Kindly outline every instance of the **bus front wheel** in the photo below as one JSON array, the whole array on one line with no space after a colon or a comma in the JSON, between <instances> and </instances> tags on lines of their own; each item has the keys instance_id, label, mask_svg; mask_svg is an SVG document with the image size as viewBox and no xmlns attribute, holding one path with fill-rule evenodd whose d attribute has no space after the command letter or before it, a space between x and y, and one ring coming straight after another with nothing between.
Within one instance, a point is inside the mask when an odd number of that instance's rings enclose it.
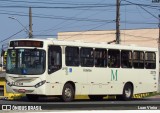
<instances>
[{"instance_id":1,"label":"bus front wheel","mask_svg":"<svg viewBox=\"0 0 160 113\"><path fill-rule=\"evenodd\" d=\"M70 102L74 99L75 93L73 86L69 83L67 83L66 85L65 83L63 90L61 99L65 102Z\"/></svg>"}]
</instances>

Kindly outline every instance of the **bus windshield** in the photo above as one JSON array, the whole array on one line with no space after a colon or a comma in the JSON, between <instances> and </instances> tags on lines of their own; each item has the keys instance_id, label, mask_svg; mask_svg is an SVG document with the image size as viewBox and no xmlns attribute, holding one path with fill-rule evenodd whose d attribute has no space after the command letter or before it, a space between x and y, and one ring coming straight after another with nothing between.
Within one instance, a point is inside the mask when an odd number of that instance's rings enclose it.
<instances>
[{"instance_id":1,"label":"bus windshield","mask_svg":"<svg viewBox=\"0 0 160 113\"><path fill-rule=\"evenodd\" d=\"M27 75L34 75L43 74L45 70L45 52L44 50L36 49L8 49L6 71L6 73L12 74Z\"/></svg>"}]
</instances>

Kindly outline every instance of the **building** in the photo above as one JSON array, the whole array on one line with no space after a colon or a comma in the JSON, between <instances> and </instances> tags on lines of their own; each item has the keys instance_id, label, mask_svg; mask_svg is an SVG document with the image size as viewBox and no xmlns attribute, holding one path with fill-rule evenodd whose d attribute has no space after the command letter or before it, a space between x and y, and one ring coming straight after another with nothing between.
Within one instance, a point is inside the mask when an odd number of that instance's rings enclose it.
<instances>
[{"instance_id":1,"label":"building","mask_svg":"<svg viewBox=\"0 0 160 113\"><path fill-rule=\"evenodd\" d=\"M141 46L154 47L158 47L159 29L136 29L132 30L133 29L129 30L123 30L119 31L122 33L120 35L121 39L120 38L122 46L123 45L130 45L132 44ZM86 42L102 42L107 43L112 41L116 39L116 31L114 30L109 30L107 31L91 31L73 32L59 32L58 35L58 39L61 40L78 40ZM111 43L114 44L116 43Z\"/></svg>"}]
</instances>

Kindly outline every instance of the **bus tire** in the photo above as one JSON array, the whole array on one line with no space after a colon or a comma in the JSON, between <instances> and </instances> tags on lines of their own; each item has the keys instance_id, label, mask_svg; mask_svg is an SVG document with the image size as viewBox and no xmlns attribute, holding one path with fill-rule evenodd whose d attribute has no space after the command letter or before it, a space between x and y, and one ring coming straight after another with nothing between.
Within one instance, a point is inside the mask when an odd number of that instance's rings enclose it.
<instances>
[{"instance_id":1,"label":"bus tire","mask_svg":"<svg viewBox=\"0 0 160 113\"><path fill-rule=\"evenodd\" d=\"M123 94L122 95L118 95L116 98L119 100L123 100L127 101L132 99L133 93L133 88L131 84L127 83L127 85L126 83L123 89Z\"/></svg>"},{"instance_id":2,"label":"bus tire","mask_svg":"<svg viewBox=\"0 0 160 113\"><path fill-rule=\"evenodd\" d=\"M101 95L88 95L90 99L90 100L94 101L98 101L103 100L103 96Z\"/></svg>"},{"instance_id":3,"label":"bus tire","mask_svg":"<svg viewBox=\"0 0 160 113\"><path fill-rule=\"evenodd\" d=\"M66 83L68 84L65 84L63 89L61 99L65 102L69 102L73 101L75 96L75 92L73 87L70 83Z\"/></svg>"},{"instance_id":4,"label":"bus tire","mask_svg":"<svg viewBox=\"0 0 160 113\"><path fill-rule=\"evenodd\" d=\"M26 94L27 99L32 102L37 101L39 100L39 96L38 95Z\"/></svg>"}]
</instances>

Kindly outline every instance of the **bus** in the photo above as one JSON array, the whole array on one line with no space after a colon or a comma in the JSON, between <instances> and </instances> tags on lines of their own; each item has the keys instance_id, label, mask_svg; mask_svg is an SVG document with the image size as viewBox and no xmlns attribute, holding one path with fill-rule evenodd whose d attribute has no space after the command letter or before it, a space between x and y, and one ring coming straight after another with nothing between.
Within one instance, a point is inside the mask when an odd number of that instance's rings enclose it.
<instances>
[{"instance_id":1,"label":"bus","mask_svg":"<svg viewBox=\"0 0 160 113\"><path fill-rule=\"evenodd\" d=\"M53 96L61 98L64 102L68 102L73 101L76 95L87 95L92 100L102 100L104 96L111 95L115 95L118 100L131 100L134 94L154 92L158 91L159 67L159 55L158 48L143 47L139 47L135 45L124 45L100 43L93 43L78 41L70 41L60 40L48 38L49 39L21 39L11 40L7 52L6 78L7 90L9 92L20 93L24 93L30 101L36 101L42 96Z\"/></svg>"}]
</instances>

